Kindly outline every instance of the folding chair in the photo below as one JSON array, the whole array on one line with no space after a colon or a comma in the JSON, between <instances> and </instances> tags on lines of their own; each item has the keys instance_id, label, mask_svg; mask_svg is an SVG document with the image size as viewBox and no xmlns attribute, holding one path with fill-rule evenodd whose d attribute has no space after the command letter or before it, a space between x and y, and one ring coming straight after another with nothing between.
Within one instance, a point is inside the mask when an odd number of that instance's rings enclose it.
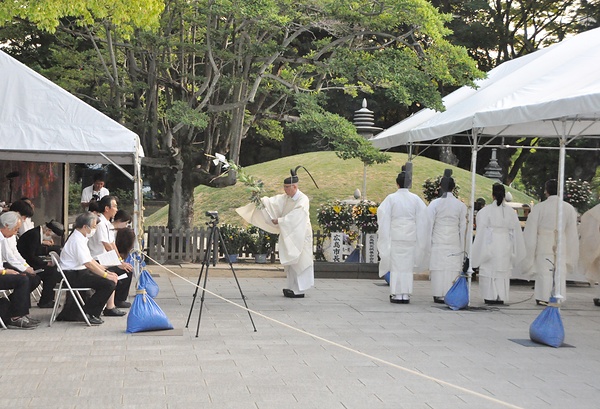
<instances>
[{"instance_id":1,"label":"folding chair","mask_svg":"<svg viewBox=\"0 0 600 409\"><path fill-rule=\"evenodd\" d=\"M9 292L8 294L7 290L0 290L0 297L4 297L8 298ZM0 316L0 325L3 329L7 330L7 328L4 322Z\"/></svg>"},{"instance_id":2,"label":"folding chair","mask_svg":"<svg viewBox=\"0 0 600 409\"><path fill-rule=\"evenodd\" d=\"M84 301L79 292L80 291L88 291L92 289L90 287L84 288L73 288L66 277L60 265L59 257L57 253L52 251L49 254L53 262L62 276L62 279L55 290L55 302L49 324L50 327L55 320L58 310L61 297L63 293L69 292L80 311L87 325L91 327L91 325L83 309Z\"/></svg>"}]
</instances>

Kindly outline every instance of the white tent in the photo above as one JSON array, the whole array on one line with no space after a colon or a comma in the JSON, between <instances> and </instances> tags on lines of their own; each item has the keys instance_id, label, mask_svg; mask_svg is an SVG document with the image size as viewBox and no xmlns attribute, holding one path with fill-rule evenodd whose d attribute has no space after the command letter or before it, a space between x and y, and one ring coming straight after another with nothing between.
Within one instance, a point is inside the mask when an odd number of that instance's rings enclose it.
<instances>
[{"instance_id":1,"label":"white tent","mask_svg":"<svg viewBox=\"0 0 600 409\"><path fill-rule=\"evenodd\" d=\"M530 54L502 64L490 71L487 78L477 82L478 89L463 87L444 98L445 111L440 113L427 109L421 111L376 135L371 141L377 148L384 149L413 142L432 140L445 136L473 130L479 135L559 137L565 134L572 136L596 136L600 135L600 63L600 29L594 29Z\"/></svg>"},{"instance_id":2,"label":"white tent","mask_svg":"<svg viewBox=\"0 0 600 409\"><path fill-rule=\"evenodd\" d=\"M141 217L141 198L140 157L144 155L137 135L123 126L90 106L0 50L0 160L69 163L113 163L134 182L134 207L135 211L134 224L136 231ZM134 176L130 175L119 166L125 164L134 165Z\"/></svg>"},{"instance_id":3,"label":"white tent","mask_svg":"<svg viewBox=\"0 0 600 409\"><path fill-rule=\"evenodd\" d=\"M475 168L479 136L516 137L532 136L558 138L560 142L559 171L559 198L563 196L564 165L565 151L568 144L579 137L600 137L600 44L600 29L594 29L523 57L502 64L490 72L488 78L477 83L478 89L463 87L443 99L447 110L440 113L430 110L423 110L377 135L371 140L374 146L383 149L415 142L433 140L470 131L472 154L472 203L474 199ZM557 217L559 226L563 220L560 206ZM562 236L559 231L557 247L562 249ZM557 266L560 266L561 251L557 251ZM556 274L559 278L562 272L557 269Z\"/></svg>"}]
</instances>

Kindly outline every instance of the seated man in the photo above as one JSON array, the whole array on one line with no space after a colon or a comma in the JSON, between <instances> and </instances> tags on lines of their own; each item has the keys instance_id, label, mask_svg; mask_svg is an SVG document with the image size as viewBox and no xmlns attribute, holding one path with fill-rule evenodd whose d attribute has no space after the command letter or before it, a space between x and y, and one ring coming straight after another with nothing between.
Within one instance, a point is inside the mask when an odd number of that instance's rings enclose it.
<instances>
[{"instance_id":1,"label":"seated man","mask_svg":"<svg viewBox=\"0 0 600 409\"><path fill-rule=\"evenodd\" d=\"M47 244L55 243L51 235L62 236L64 233L63 225L53 220L45 224L29 230L22 234L17 243L17 247L18 251L30 266L34 268L38 277L43 281L43 286L40 299L37 304L39 308L53 308L54 304L54 288L61 278L61 275L53 264L51 260L47 261L40 256L47 253Z\"/></svg>"},{"instance_id":2,"label":"seated man","mask_svg":"<svg viewBox=\"0 0 600 409\"><path fill-rule=\"evenodd\" d=\"M85 212L76 218L73 232L68 239L60 255L60 265L71 285L75 287L89 287L93 289L94 293L83 307L89 321L93 325L99 325L104 322L100 317L101 312L115 288L118 279L116 274L108 271L91 256L88 246L88 239L96 233L97 216L90 212Z\"/></svg>"},{"instance_id":3,"label":"seated man","mask_svg":"<svg viewBox=\"0 0 600 409\"><path fill-rule=\"evenodd\" d=\"M30 284L27 276L5 266L2 261L2 254L0 256L0 290L13 290L9 297L10 305L8 313L8 317L3 317L3 319L7 318L5 322L8 328L21 329L34 329L40 322L28 316L29 312L30 295ZM17 233L21 223L21 218L19 214L15 212L9 211L0 215L0 243L5 242L7 238L11 237ZM0 246L0 253L1 253L4 246Z\"/></svg>"},{"instance_id":4,"label":"seated man","mask_svg":"<svg viewBox=\"0 0 600 409\"><path fill-rule=\"evenodd\" d=\"M121 316L126 314L117 308L129 308L131 305L127 300L132 277L133 266L124 262L122 257L119 256L119 251L115 244L115 230L111 220L116 216L118 209L117 198L109 195L102 198L99 203L99 219L97 227L97 232L94 237L90 239L88 245L92 256L96 258L102 254L114 250L119 259L121 264L110 267L109 270L115 272L119 276L126 274L126 278L118 281L115 292L114 298L110 299L104 312L104 316Z\"/></svg>"}]
</instances>

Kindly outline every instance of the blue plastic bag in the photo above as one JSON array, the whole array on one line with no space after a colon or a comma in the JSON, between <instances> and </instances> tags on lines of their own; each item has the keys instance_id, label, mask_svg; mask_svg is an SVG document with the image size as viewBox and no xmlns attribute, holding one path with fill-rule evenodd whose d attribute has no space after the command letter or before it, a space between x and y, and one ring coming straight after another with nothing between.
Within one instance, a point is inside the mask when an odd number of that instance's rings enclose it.
<instances>
[{"instance_id":1,"label":"blue plastic bag","mask_svg":"<svg viewBox=\"0 0 600 409\"><path fill-rule=\"evenodd\" d=\"M172 325L162 310L150 296L142 289L138 289L137 293L135 297L127 317L127 333L134 333L138 332L149 331L173 329Z\"/></svg>"},{"instance_id":2,"label":"blue plastic bag","mask_svg":"<svg viewBox=\"0 0 600 409\"><path fill-rule=\"evenodd\" d=\"M383 277L387 284L391 283L390 282L390 272L388 271Z\"/></svg>"},{"instance_id":3,"label":"blue plastic bag","mask_svg":"<svg viewBox=\"0 0 600 409\"><path fill-rule=\"evenodd\" d=\"M444 301L446 305L453 310L458 310L463 309L467 307L469 302L469 297L468 286L466 276L460 275L454 282L452 286L448 291L444 297Z\"/></svg>"},{"instance_id":4,"label":"blue plastic bag","mask_svg":"<svg viewBox=\"0 0 600 409\"><path fill-rule=\"evenodd\" d=\"M556 299L551 298L550 303L539 315L530 326L529 331L530 335L530 339L534 342L557 348L561 346L564 340L565 334L559 308L556 303Z\"/></svg>"},{"instance_id":5,"label":"blue plastic bag","mask_svg":"<svg viewBox=\"0 0 600 409\"><path fill-rule=\"evenodd\" d=\"M147 294L154 299L158 295L159 291L159 287L152 277L148 271L144 269L141 273L138 282L138 290L145 289Z\"/></svg>"}]
</instances>

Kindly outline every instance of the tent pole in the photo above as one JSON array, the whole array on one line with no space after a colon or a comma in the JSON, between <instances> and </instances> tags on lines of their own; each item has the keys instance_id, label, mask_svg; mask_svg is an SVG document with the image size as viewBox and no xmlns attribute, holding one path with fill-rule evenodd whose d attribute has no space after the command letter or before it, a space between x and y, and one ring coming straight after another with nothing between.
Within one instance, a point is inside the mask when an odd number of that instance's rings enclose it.
<instances>
[{"instance_id":1,"label":"tent pole","mask_svg":"<svg viewBox=\"0 0 600 409\"><path fill-rule=\"evenodd\" d=\"M477 128L473 128L472 131L473 142L472 146L471 165L471 184L470 201L468 205L468 220L467 231L465 235L466 245L465 251L469 259L469 264L467 273L468 277L468 286L469 306L470 304L470 293L473 270L471 265L472 255L472 247L474 232L474 213L475 191L476 167L477 160L478 142Z\"/></svg>"},{"instance_id":2,"label":"tent pole","mask_svg":"<svg viewBox=\"0 0 600 409\"><path fill-rule=\"evenodd\" d=\"M564 173L566 150L566 120L562 119L562 134L559 140L560 145L559 156L558 183L558 199L557 220L555 233L556 241L556 248L554 256L554 296L559 303L564 297L561 293L561 275L566 273L563 269L563 249L564 245L563 240L563 208L562 203L564 195Z\"/></svg>"},{"instance_id":3,"label":"tent pole","mask_svg":"<svg viewBox=\"0 0 600 409\"><path fill-rule=\"evenodd\" d=\"M62 204L63 202L62 211L62 221L65 228L65 233L61 239L62 240L61 247L64 241L70 232L69 227L69 193L70 189L69 185L70 175L70 164L67 162L63 164L63 197Z\"/></svg>"}]
</instances>

